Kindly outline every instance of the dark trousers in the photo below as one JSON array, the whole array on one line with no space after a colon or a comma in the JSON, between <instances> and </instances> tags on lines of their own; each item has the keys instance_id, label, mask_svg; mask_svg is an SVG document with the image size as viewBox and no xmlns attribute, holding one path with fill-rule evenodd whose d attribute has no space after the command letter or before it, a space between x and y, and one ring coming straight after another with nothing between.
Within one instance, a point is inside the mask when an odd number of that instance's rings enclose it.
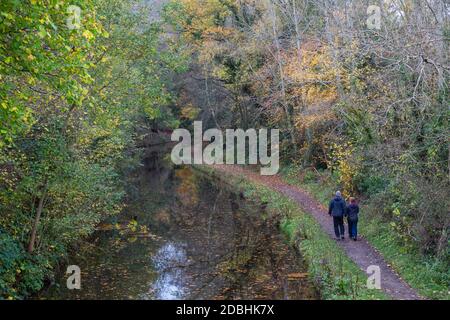
<instances>
[{"instance_id":1,"label":"dark trousers","mask_svg":"<svg viewBox=\"0 0 450 320\"><path fill-rule=\"evenodd\" d=\"M344 221L343 217L333 217L334 226L335 234L337 238L340 238L344 236L345 229L344 228Z\"/></svg>"},{"instance_id":2,"label":"dark trousers","mask_svg":"<svg viewBox=\"0 0 450 320\"><path fill-rule=\"evenodd\" d=\"M348 227L349 237L352 238L357 238L357 225L358 221L352 221L348 220Z\"/></svg>"}]
</instances>

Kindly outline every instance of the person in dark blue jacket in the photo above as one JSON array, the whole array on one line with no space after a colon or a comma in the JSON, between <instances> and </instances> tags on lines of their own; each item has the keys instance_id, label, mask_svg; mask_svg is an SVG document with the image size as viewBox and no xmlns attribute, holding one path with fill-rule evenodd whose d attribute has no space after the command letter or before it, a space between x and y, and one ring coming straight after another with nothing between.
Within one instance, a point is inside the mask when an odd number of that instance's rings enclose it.
<instances>
[{"instance_id":1,"label":"person in dark blue jacket","mask_svg":"<svg viewBox=\"0 0 450 320\"><path fill-rule=\"evenodd\" d=\"M349 237L355 241L357 241L357 226L359 217L359 207L355 199L356 198L350 198L349 202L350 202L346 210L346 214L345 214L347 218L348 226Z\"/></svg>"},{"instance_id":2,"label":"person in dark blue jacket","mask_svg":"<svg viewBox=\"0 0 450 320\"><path fill-rule=\"evenodd\" d=\"M333 217L334 227L336 237L338 240L341 239L343 240L345 238L344 235L345 230L344 227L344 216L346 212L346 203L342 196L341 192L337 190L335 198L330 202L329 207L329 215Z\"/></svg>"}]
</instances>

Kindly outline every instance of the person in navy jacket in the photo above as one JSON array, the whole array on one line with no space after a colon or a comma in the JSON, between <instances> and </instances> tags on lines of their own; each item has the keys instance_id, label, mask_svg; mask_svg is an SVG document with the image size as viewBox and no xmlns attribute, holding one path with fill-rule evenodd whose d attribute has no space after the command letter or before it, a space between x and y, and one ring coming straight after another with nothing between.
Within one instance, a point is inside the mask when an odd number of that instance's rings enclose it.
<instances>
[{"instance_id":1,"label":"person in navy jacket","mask_svg":"<svg viewBox=\"0 0 450 320\"><path fill-rule=\"evenodd\" d=\"M347 207L345 215L347 217L348 227L349 237L355 241L357 241L357 227L359 216L358 218L360 209L355 199L356 198L350 198L349 201L350 204Z\"/></svg>"},{"instance_id":2,"label":"person in navy jacket","mask_svg":"<svg viewBox=\"0 0 450 320\"><path fill-rule=\"evenodd\" d=\"M344 236L345 229L344 228L344 216L346 212L346 208L347 208L345 200L343 199L340 191L337 191L334 199L330 201L329 208L329 215L333 217L334 228L336 237L338 240L346 238Z\"/></svg>"}]
</instances>

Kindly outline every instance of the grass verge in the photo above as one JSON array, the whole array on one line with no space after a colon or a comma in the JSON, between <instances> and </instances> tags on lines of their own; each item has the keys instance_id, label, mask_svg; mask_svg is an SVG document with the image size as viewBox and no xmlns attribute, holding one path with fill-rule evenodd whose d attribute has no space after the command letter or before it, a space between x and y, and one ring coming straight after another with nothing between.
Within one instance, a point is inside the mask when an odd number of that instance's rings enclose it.
<instances>
[{"instance_id":1,"label":"grass verge","mask_svg":"<svg viewBox=\"0 0 450 320\"><path fill-rule=\"evenodd\" d=\"M388 223L378 218L364 216L365 206L361 205L362 212L359 225L359 232L382 254L384 258L403 279L422 296L431 299L435 299L450 300L450 294L449 287L450 279L450 273L447 262L435 258L423 256L416 250L407 249L395 232ZM306 190L322 204L327 205L330 198L338 187L328 172L311 172L301 175L299 169L291 167L285 167L281 173L282 178L286 183L298 186Z\"/></svg>"}]
</instances>

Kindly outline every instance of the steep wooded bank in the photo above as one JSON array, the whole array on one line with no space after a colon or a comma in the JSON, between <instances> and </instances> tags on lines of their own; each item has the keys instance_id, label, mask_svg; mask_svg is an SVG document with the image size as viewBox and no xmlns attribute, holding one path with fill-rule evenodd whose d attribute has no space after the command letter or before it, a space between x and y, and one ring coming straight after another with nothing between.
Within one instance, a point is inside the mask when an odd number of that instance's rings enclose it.
<instances>
[{"instance_id":1,"label":"steep wooded bank","mask_svg":"<svg viewBox=\"0 0 450 320\"><path fill-rule=\"evenodd\" d=\"M183 70L185 60L174 47L163 46L165 37L160 23L153 20L150 5L142 1L104 0L67 1L33 0L27 1L2 0L0 4L0 253L0 298L21 298L42 288L45 279L52 279L52 270L67 253L68 248L79 240L91 234L100 221L121 211L124 192L122 176L140 161L139 154L133 150L133 141L153 129L177 126L177 121L166 107L172 98L166 86L174 72Z\"/></svg>"}]
</instances>

